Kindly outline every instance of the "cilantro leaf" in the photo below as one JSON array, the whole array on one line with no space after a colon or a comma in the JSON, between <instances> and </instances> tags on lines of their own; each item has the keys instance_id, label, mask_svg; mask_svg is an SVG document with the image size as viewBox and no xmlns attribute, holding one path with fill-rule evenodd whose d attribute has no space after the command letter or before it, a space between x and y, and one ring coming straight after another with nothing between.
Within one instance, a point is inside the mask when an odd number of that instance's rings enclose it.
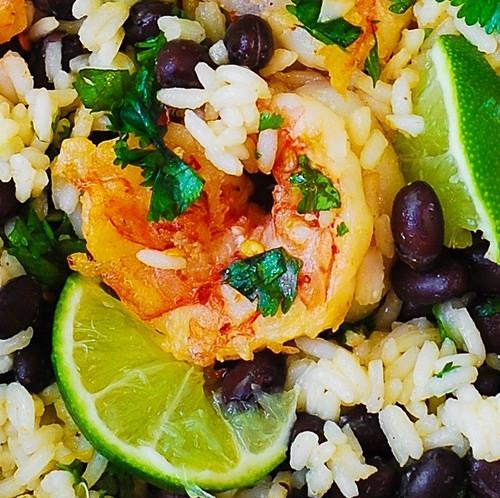
<instances>
[{"instance_id":1,"label":"cilantro leaf","mask_svg":"<svg viewBox=\"0 0 500 498\"><path fill-rule=\"evenodd\" d=\"M298 205L298 212L301 214L319 211L324 211L340 207L341 203L339 193L329 178L327 177L318 170L311 167L309 159L305 154L298 157L300 170L290 177L289 181L300 189L302 197Z\"/></svg>"},{"instance_id":2,"label":"cilantro leaf","mask_svg":"<svg viewBox=\"0 0 500 498\"><path fill-rule=\"evenodd\" d=\"M448 373L461 367L459 366L461 365L454 365L454 363L450 361L451 362L446 363L440 372L437 373L433 375L433 377L440 378L441 378Z\"/></svg>"},{"instance_id":3,"label":"cilantro leaf","mask_svg":"<svg viewBox=\"0 0 500 498\"><path fill-rule=\"evenodd\" d=\"M115 163L124 167L130 164L143 168L144 185L153 188L148 218L153 221L164 219L171 221L188 209L190 205L198 199L203 189L203 181L191 167L165 146L163 139L167 129L158 124L161 108L156 98L157 85L154 70L154 66L157 55L166 42L165 36L161 35L137 44L137 59L139 67L136 73L130 77L127 71L101 70L82 70L75 86L84 104L94 110L105 110L110 112L111 130L117 132L120 137L115 146L116 159ZM137 136L141 148L129 149L127 142L130 135Z\"/></svg>"},{"instance_id":4,"label":"cilantro leaf","mask_svg":"<svg viewBox=\"0 0 500 498\"><path fill-rule=\"evenodd\" d=\"M33 275L46 289L57 290L61 288L65 281L69 270L66 259L72 253L85 251L85 241L76 238L66 215L59 214L56 222L50 223L48 218L41 221L31 206L27 206L24 213L15 220L13 229L7 235L6 246L8 253L16 257L29 274Z\"/></svg>"},{"instance_id":5,"label":"cilantro leaf","mask_svg":"<svg viewBox=\"0 0 500 498\"><path fill-rule=\"evenodd\" d=\"M378 42L375 36L375 43L370 51L368 56L365 61L364 71L372 78L373 83L374 87L380 77L382 69L378 52Z\"/></svg>"},{"instance_id":6,"label":"cilantro leaf","mask_svg":"<svg viewBox=\"0 0 500 498\"><path fill-rule=\"evenodd\" d=\"M101 69L85 68L79 71L76 81L74 82L74 86L82 102L86 107L96 111L105 111L110 109L110 102L119 101L125 96L131 85L132 81L132 75L126 70L113 70Z\"/></svg>"},{"instance_id":7,"label":"cilantro leaf","mask_svg":"<svg viewBox=\"0 0 500 498\"><path fill-rule=\"evenodd\" d=\"M337 227L336 232L339 237L343 236L349 232L349 229L345 222L342 221Z\"/></svg>"},{"instance_id":8,"label":"cilantro leaf","mask_svg":"<svg viewBox=\"0 0 500 498\"><path fill-rule=\"evenodd\" d=\"M345 48L357 40L363 30L358 26L353 25L344 19L340 18L324 22L318 22L322 4L322 0L292 0L294 5L287 5L286 8L291 13L302 23L302 27L308 31L313 37L328 45L335 44Z\"/></svg>"},{"instance_id":9,"label":"cilantro leaf","mask_svg":"<svg viewBox=\"0 0 500 498\"><path fill-rule=\"evenodd\" d=\"M289 310L297 294L298 282L298 274L302 265L301 261L287 253L284 248L276 248L255 256L233 262L229 267L222 272L222 281L235 289L253 302L257 299L258 303L257 309L264 316L272 316L276 314L280 306L284 314Z\"/></svg>"},{"instance_id":10,"label":"cilantro leaf","mask_svg":"<svg viewBox=\"0 0 500 498\"><path fill-rule=\"evenodd\" d=\"M480 305L476 308L479 316L488 318L498 314L500 314L500 296L496 296L492 297L488 297L485 302Z\"/></svg>"},{"instance_id":11,"label":"cilantro leaf","mask_svg":"<svg viewBox=\"0 0 500 498\"><path fill-rule=\"evenodd\" d=\"M500 33L500 0L451 0L451 5L458 7L460 7L457 14L459 18L463 18L468 26L478 23L485 29L486 33L491 34L495 32ZM436 0L439 2L443 2L445 0Z\"/></svg>"},{"instance_id":12,"label":"cilantro leaf","mask_svg":"<svg viewBox=\"0 0 500 498\"><path fill-rule=\"evenodd\" d=\"M389 7L389 10L394 13L398 14L402 14L404 13L416 3L416 0L393 0L393 1Z\"/></svg>"},{"instance_id":13,"label":"cilantro leaf","mask_svg":"<svg viewBox=\"0 0 500 498\"><path fill-rule=\"evenodd\" d=\"M265 111L260 114L259 125L259 131L263 131L269 129L277 129L281 128L284 122L284 117L278 113L272 113Z\"/></svg>"}]
</instances>

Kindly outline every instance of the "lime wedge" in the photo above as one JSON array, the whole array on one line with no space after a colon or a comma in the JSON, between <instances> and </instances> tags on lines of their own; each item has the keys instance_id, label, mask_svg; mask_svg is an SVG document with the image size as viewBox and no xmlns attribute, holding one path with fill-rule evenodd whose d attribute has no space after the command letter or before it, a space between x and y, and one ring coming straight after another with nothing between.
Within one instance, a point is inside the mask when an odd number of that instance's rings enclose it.
<instances>
[{"instance_id":1,"label":"lime wedge","mask_svg":"<svg viewBox=\"0 0 500 498\"><path fill-rule=\"evenodd\" d=\"M489 258L500 264L500 184L498 177L500 170L500 78L479 51L462 36L446 35L440 37L429 51L420 75L420 82L414 93L414 112L425 118L425 132L414 139L398 134L395 139L395 145L401 160L404 173L408 181L425 180L433 186L442 204L445 221L445 243L450 247L465 247L471 244L471 231L481 230L490 243Z\"/></svg>"},{"instance_id":2,"label":"lime wedge","mask_svg":"<svg viewBox=\"0 0 500 498\"><path fill-rule=\"evenodd\" d=\"M204 389L204 374L202 369L176 360L154 343L154 332L126 309L120 302L109 295L95 282L73 274L67 281L57 307L53 338L53 361L60 390L68 410L83 433L98 451L111 461L161 487L190 489L225 490L253 484L284 460L290 431L295 419L296 395L294 391L262 396L259 401L261 407L231 414L225 413Z\"/></svg>"}]
</instances>

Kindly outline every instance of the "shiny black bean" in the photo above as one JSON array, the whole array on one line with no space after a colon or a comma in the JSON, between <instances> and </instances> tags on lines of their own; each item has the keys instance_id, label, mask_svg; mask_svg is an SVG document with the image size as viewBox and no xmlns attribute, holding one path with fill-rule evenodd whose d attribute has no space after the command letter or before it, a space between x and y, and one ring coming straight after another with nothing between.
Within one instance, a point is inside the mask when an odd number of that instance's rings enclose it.
<instances>
[{"instance_id":1,"label":"shiny black bean","mask_svg":"<svg viewBox=\"0 0 500 498\"><path fill-rule=\"evenodd\" d=\"M419 305L412 302L403 303L398 319L400 321L405 322L415 318L426 317L430 319L433 319L432 305Z\"/></svg>"},{"instance_id":2,"label":"shiny black bean","mask_svg":"<svg viewBox=\"0 0 500 498\"><path fill-rule=\"evenodd\" d=\"M394 498L400 482L400 474L398 466L396 462L392 460L387 460L379 457L367 458L367 463L376 467L378 470L366 479L357 481L357 484L359 493L358 498ZM325 498L345 498L335 483L325 496Z\"/></svg>"},{"instance_id":3,"label":"shiny black bean","mask_svg":"<svg viewBox=\"0 0 500 498\"><path fill-rule=\"evenodd\" d=\"M192 88L202 88L194 70L196 65L201 62L211 63L208 53L208 48L193 41L189 40L172 40L165 45L158 55L156 65L156 76L159 86L163 88L173 87Z\"/></svg>"},{"instance_id":4,"label":"shiny black bean","mask_svg":"<svg viewBox=\"0 0 500 498\"><path fill-rule=\"evenodd\" d=\"M476 388L482 395L487 396L496 396L500 391L500 371L494 369L485 364L478 369L478 377L474 384Z\"/></svg>"},{"instance_id":5,"label":"shiny black bean","mask_svg":"<svg viewBox=\"0 0 500 498\"><path fill-rule=\"evenodd\" d=\"M290 442L292 442L298 434L302 432L309 431L314 433L318 436L320 444L326 440L323 429L324 427L325 421L318 417L304 412L297 413L297 418L291 432L290 438Z\"/></svg>"},{"instance_id":6,"label":"shiny black bean","mask_svg":"<svg viewBox=\"0 0 500 498\"><path fill-rule=\"evenodd\" d=\"M468 473L470 484L470 489L474 495L475 498L500 498L500 460L493 462L488 462L481 460L476 460L471 456L468 460Z\"/></svg>"},{"instance_id":7,"label":"shiny black bean","mask_svg":"<svg viewBox=\"0 0 500 498\"><path fill-rule=\"evenodd\" d=\"M15 353L13 369L16 381L20 383L29 391L33 393L38 393L54 381L54 375L50 355L50 350L45 341L34 339L27 347Z\"/></svg>"},{"instance_id":8,"label":"shiny black bean","mask_svg":"<svg viewBox=\"0 0 500 498\"><path fill-rule=\"evenodd\" d=\"M479 234L475 234L473 240L473 245L462 252L467 262L470 276L470 287L477 292L485 295L500 294L500 266L486 258L484 256L487 251L489 246L489 242L481 238Z\"/></svg>"},{"instance_id":9,"label":"shiny black bean","mask_svg":"<svg viewBox=\"0 0 500 498\"><path fill-rule=\"evenodd\" d=\"M467 291L468 283L468 279L467 272L463 264L457 259L448 256L446 259L442 259L434 268L421 272L417 272L399 260L392 270L391 276L393 288L399 298L407 303L413 303L417 305L429 305L443 302L449 299L460 296Z\"/></svg>"},{"instance_id":10,"label":"shiny black bean","mask_svg":"<svg viewBox=\"0 0 500 498\"><path fill-rule=\"evenodd\" d=\"M0 223L4 223L11 217L15 215L17 210L20 208L21 204L15 197L15 185L13 181L10 181L6 183L0 182Z\"/></svg>"},{"instance_id":11,"label":"shiny black bean","mask_svg":"<svg viewBox=\"0 0 500 498\"><path fill-rule=\"evenodd\" d=\"M401 484L400 493L400 498L457 498L461 497L466 485L466 467L464 462L454 453L450 450L442 448L437 448L426 452L418 461L408 466L404 471Z\"/></svg>"},{"instance_id":12,"label":"shiny black bean","mask_svg":"<svg viewBox=\"0 0 500 498\"><path fill-rule=\"evenodd\" d=\"M4 286L0 288L0 339L5 339L10 337L31 325L36 318L40 308L42 299L42 295L40 287L36 281L28 276L21 276L11 280Z\"/></svg>"},{"instance_id":13,"label":"shiny black bean","mask_svg":"<svg viewBox=\"0 0 500 498\"><path fill-rule=\"evenodd\" d=\"M442 251L444 235L444 222L442 209L438 198L430 185L422 181L417 181L401 189L395 197L392 210L391 225L396 250L401 260L415 270L424 270L430 268L438 259Z\"/></svg>"},{"instance_id":14,"label":"shiny black bean","mask_svg":"<svg viewBox=\"0 0 500 498\"><path fill-rule=\"evenodd\" d=\"M230 63L245 66L253 70L259 70L268 63L272 56L274 51L274 45L271 28L265 20L255 15L247 14L237 18L228 28L224 40L225 45L228 51Z\"/></svg>"},{"instance_id":15,"label":"shiny black bean","mask_svg":"<svg viewBox=\"0 0 500 498\"><path fill-rule=\"evenodd\" d=\"M54 16L60 20L73 20L72 9L75 0L34 0L34 3L37 8L45 12Z\"/></svg>"},{"instance_id":16,"label":"shiny black bean","mask_svg":"<svg viewBox=\"0 0 500 498\"><path fill-rule=\"evenodd\" d=\"M357 405L346 414L341 416L340 421L341 426L348 424L354 433L363 449L365 455L391 455L391 451L386 438L380 427L377 414L368 413L365 406L361 405Z\"/></svg>"},{"instance_id":17,"label":"shiny black bean","mask_svg":"<svg viewBox=\"0 0 500 498\"><path fill-rule=\"evenodd\" d=\"M241 404L250 403L254 403L256 394L263 391L269 393L279 392L283 389L286 373L285 356L273 354L270 350L265 350L255 354L253 361L237 361L223 374L221 385L221 393L222 401L227 404L233 402Z\"/></svg>"},{"instance_id":18,"label":"shiny black bean","mask_svg":"<svg viewBox=\"0 0 500 498\"><path fill-rule=\"evenodd\" d=\"M127 42L133 44L149 39L158 35L160 31L157 21L160 17L172 14L172 8L173 4L157 0L145 0L135 4L131 9L129 16L124 26L126 35Z\"/></svg>"},{"instance_id":19,"label":"shiny black bean","mask_svg":"<svg viewBox=\"0 0 500 498\"><path fill-rule=\"evenodd\" d=\"M478 298L473 304L469 306L469 311L473 319L481 334L487 352L500 354L500 296L494 296L496 297L484 298Z\"/></svg>"}]
</instances>

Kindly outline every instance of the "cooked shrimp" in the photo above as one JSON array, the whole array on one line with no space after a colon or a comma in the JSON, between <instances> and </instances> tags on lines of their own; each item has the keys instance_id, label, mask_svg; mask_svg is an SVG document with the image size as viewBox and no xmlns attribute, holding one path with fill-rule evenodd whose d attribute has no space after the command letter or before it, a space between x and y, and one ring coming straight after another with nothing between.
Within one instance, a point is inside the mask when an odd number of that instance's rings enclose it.
<instances>
[{"instance_id":1,"label":"cooked shrimp","mask_svg":"<svg viewBox=\"0 0 500 498\"><path fill-rule=\"evenodd\" d=\"M24 0L0 0L0 43L8 42L12 38L26 29L28 24L28 13L27 2Z\"/></svg>"},{"instance_id":2,"label":"cooked shrimp","mask_svg":"<svg viewBox=\"0 0 500 498\"><path fill-rule=\"evenodd\" d=\"M65 141L52 172L56 179L63 177L83 191L83 229L91 259L83 255L74 255L71 260L73 268L85 274L99 275L133 311L163 334L162 346L178 358L204 365L230 358L251 358L253 351L267 347L277 351L287 350L286 342L300 335L315 336L326 328L337 329L344 319L353 299L357 272L372 240L373 218L365 199L360 164L350 146L343 119L317 100L304 95L282 93L274 96L268 107L285 117L285 126L280 130L278 150L272 173L277 184L273 191L273 208L268 213L251 201L253 186L248 176L228 176L213 167L183 125L171 124L166 137L167 145L182 154L184 159L197 169L206 182L203 197L173 222L146 222L150 193L141 185L140 169L130 166L122 170L113 165L113 144L109 142L95 147L86 139L75 138ZM258 312L256 305L230 286L222 283L221 271L234 261L245 257L249 246L258 252L280 247L303 262L299 275L297 296L288 312L265 317ZM296 211L301 193L288 181L297 168L297 157L306 153L314 167L330 179L340 193L342 206L321 216L316 213L300 214ZM179 269L169 269L147 260L148 255L173 257ZM342 221L350 228L348 233L338 237L336 228Z\"/></svg>"}]
</instances>

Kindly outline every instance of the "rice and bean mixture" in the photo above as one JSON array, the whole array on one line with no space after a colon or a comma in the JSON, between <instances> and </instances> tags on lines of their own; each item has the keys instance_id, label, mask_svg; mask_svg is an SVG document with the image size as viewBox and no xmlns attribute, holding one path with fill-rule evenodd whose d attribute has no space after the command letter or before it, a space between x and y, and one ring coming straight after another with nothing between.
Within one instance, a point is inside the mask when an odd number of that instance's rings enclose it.
<instances>
[{"instance_id":1,"label":"rice and bean mixture","mask_svg":"<svg viewBox=\"0 0 500 498\"><path fill-rule=\"evenodd\" d=\"M417 0L406 14L390 19L395 26L382 47L378 81L356 67L349 73L345 98L324 89L329 86L325 63L316 53L318 41L296 26L281 2L184 0L182 5L158 0L38 0L26 3L24 32L0 46L0 219L3 226L0 269L0 497L72 498L77 497L165 497L173 495L120 473L91 447L72 421L57 390L50 364L51 323L57 292L67 273L65 257L81 249L81 207L78 190L50 170L65 137L88 137L96 143L111 137L107 113L87 110L74 87L80 71L90 68L135 70L133 45L163 33L169 42L156 63L160 102L184 118L185 126L215 166L227 174L240 175L244 169L269 174L277 153L277 127L262 128L256 101L270 97L270 85L305 89L342 116L346 134L363 168L363 184L375 225L374 238L357 276L355 302L347 321L338 333L324 332L318 339L298 338L284 366L276 367L274 354L257 353L252 364L254 383L267 382L267 387L294 388L298 391L298 411L286 463L254 488L221 494L246 498L325 497L402 497L447 496L500 497L500 269L484 258L487 247L478 239L472 248L449 257L449 295L423 304L415 301L412 283L405 280L406 258L395 265L391 291L385 271L395 253L394 226L402 220L391 216L392 196L403 185L390 146L391 129L417 137L424 128L423 118L413 112L411 91L418 84L418 60L439 34L460 33L486 55L493 68L500 69L500 35L487 33L479 26L467 26L449 1ZM439 203L425 185L414 185L399 191L394 213L403 212L414 195ZM144 250L137 257L151 266L182 267L182 257ZM41 242L37 249L47 263L41 270L33 269L33 252L23 241L35 233ZM336 7L343 15L353 8L355 1L338 0ZM459 325L460 336L451 338L445 333L448 321ZM254 158L249 156L249 136L258 133ZM248 256L256 249L248 243ZM64 241L63 250L54 243Z\"/></svg>"}]
</instances>

